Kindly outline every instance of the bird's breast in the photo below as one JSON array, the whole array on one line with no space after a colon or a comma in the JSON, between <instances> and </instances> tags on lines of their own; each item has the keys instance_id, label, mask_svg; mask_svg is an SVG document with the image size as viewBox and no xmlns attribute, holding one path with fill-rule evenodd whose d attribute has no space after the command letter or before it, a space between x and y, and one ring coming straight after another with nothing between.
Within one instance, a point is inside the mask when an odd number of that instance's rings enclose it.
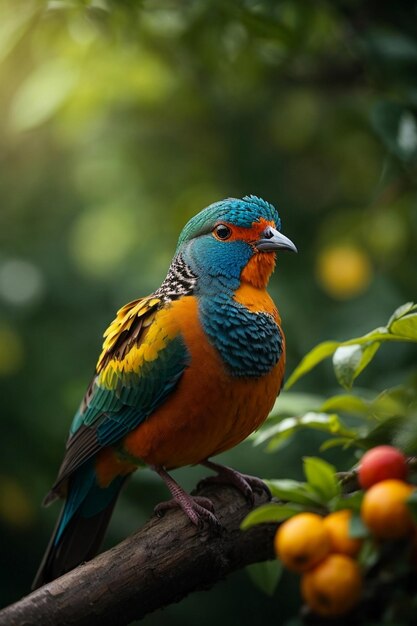
<instances>
[{"instance_id":1,"label":"bird's breast","mask_svg":"<svg viewBox=\"0 0 417 626\"><path fill-rule=\"evenodd\" d=\"M271 299L267 295L257 300L251 291L242 289L235 293L236 303L255 314L259 309L270 318L278 331L280 351L274 358L264 374L256 376L233 375L223 357L222 352L206 333L201 312L201 301L192 295L173 302L170 307L170 313L175 319L190 355L190 361L175 390L139 427L124 439L124 448L128 454L141 459L150 465L161 465L170 468L193 464L232 447L244 439L262 424L272 407L281 385L284 370L285 354L284 338L278 327L279 318ZM243 349L241 338L238 334L237 345ZM263 343L260 334L255 341ZM254 341L247 335L244 341ZM233 321L230 327L238 329Z\"/></svg>"},{"instance_id":2,"label":"bird's breast","mask_svg":"<svg viewBox=\"0 0 417 626\"><path fill-rule=\"evenodd\" d=\"M280 359L283 349L283 338L279 323L279 318L277 310L272 300L266 291L258 289L248 284L243 284L234 293L220 292L214 295L201 297L199 301L199 314L204 331L210 343L215 347L228 371L232 376L250 378L263 376L270 372Z\"/></svg>"}]
</instances>

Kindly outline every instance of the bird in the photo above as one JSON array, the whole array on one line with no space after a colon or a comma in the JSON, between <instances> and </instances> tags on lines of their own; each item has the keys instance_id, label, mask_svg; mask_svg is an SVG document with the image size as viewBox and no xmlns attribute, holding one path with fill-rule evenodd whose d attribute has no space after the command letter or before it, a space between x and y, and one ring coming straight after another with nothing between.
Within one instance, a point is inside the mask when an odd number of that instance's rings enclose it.
<instances>
[{"instance_id":1,"label":"bird","mask_svg":"<svg viewBox=\"0 0 417 626\"><path fill-rule=\"evenodd\" d=\"M189 495L167 472L176 468L201 464L217 473L205 480L231 483L250 499L263 481L212 461L212 457L235 446L260 427L267 417L282 386L285 366L285 339L278 310L267 291L268 282L276 264L276 252L283 250L298 252L293 242L281 232L281 222L278 212L272 204L254 195L241 198L229 198L213 203L192 217L184 227L166 277L159 288L149 296L134 300L121 308L104 334L103 346L93 378L72 421L64 455L56 480L44 501L45 506L59 498L65 499L62 511L32 586L35 589L94 557L100 546L118 495L127 478L138 468L149 467L157 472L167 486L173 498L156 506L156 512L162 516L167 509L179 506L192 523L199 527L219 525L212 503L208 498Z\"/></svg>"}]
</instances>

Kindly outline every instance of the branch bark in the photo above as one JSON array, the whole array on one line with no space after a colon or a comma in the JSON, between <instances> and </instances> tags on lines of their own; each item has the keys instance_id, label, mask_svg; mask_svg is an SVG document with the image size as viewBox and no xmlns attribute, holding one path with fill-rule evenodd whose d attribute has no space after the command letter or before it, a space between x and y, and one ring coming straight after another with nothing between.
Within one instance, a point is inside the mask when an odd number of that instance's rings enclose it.
<instances>
[{"instance_id":1,"label":"branch bark","mask_svg":"<svg viewBox=\"0 0 417 626\"><path fill-rule=\"evenodd\" d=\"M215 536L206 528L199 530L190 523L181 511L169 511L163 519L152 518L147 524L117 546L0 611L0 626L96 626L125 625L159 608L180 600L191 592L211 587L230 573L249 564L273 558L273 536L277 525L270 524L257 526L245 532L239 531L240 524L251 508L241 495L231 487L213 485L203 487L198 493L212 499L216 513L225 530ZM255 507L267 501L267 494L256 494Z\"/></svg>"}]
</instances>

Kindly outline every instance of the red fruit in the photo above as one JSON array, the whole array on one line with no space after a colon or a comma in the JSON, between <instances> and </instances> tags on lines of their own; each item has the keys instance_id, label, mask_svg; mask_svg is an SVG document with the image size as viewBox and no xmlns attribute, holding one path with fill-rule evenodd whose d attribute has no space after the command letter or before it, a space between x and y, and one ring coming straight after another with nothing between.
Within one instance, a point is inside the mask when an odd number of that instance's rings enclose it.
<instances>
[{"instance_id":1,"label":"red fruit","mask_svg":"<svg viewBox=\"0 0 417 626\"><path fill-rule=\"evenodd\" d=\"M380 445L366 452L362 458L359 468L359 472L358 476L360 485L364 489L368 489L373 485L384 480L391 479L406 480L408 469L406 462L406 457L397 449L391 446L385 445Z\"/></svg>"}]
</instances>

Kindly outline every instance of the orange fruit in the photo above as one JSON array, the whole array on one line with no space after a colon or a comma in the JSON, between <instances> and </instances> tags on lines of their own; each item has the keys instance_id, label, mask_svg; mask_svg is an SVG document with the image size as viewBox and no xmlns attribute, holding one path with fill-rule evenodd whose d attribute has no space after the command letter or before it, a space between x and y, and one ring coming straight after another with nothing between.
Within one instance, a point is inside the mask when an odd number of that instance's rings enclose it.
<instances>
[{"instance_id":1,"label":"orange fruit","mask_svg":"<svg viewBox=\"0 0 417 626\"><path fill-rule=\"evenodd\" d=\"M402 537L408 534L413 529L413 520L410 512L407 506L406 501L413 491L415 487L402 481L394 479L389 479L377 483L370 488L365 494L362 502L361 513L361 517L366 525L377 538L384 539L394 539Z\"/></svg>"},{"instance_id":2,"label":"orange fruit","mask_svg":"<svg viewBox=\"0 0 417 626\"><path fill-rule=\"evenodd\" d=\"M352 557L357 554L362 544L361 540L349 536L349 527L352 514L351 510L345 509L333 513L324 518L323 522L329 534L331 546L331 551L337 553L345 554Z\"/></svg>"},{"instance_id":3,"label":"orange fruit","mask_svg":"<svg viewBox=\"0 0 417 626\"><path fill-rule=\"evenodd\" d=\"M358 563L347 555L339 554L331 554L313 569L305 573L301 580L301 592L304 599L313 612L321 616L328 617L343 615L352 609L360 599L362 587L362 576Z\"/></svg>"},{"instance_id":4,"label":"orange fruit","mask_svg":"<svg viewBox=\"0 0 417 626\"><path fill-rule=\"evenodd\" d=\"M298 572L303 572L311 568L324 558L329 553L330 547L330 539L323 522L323 518L316 514L307 512L298 514L284 522L278 530L275 536L274 543L275 551L277 556L284 564L289 569Z\"/></svg>"}]
</instances>

